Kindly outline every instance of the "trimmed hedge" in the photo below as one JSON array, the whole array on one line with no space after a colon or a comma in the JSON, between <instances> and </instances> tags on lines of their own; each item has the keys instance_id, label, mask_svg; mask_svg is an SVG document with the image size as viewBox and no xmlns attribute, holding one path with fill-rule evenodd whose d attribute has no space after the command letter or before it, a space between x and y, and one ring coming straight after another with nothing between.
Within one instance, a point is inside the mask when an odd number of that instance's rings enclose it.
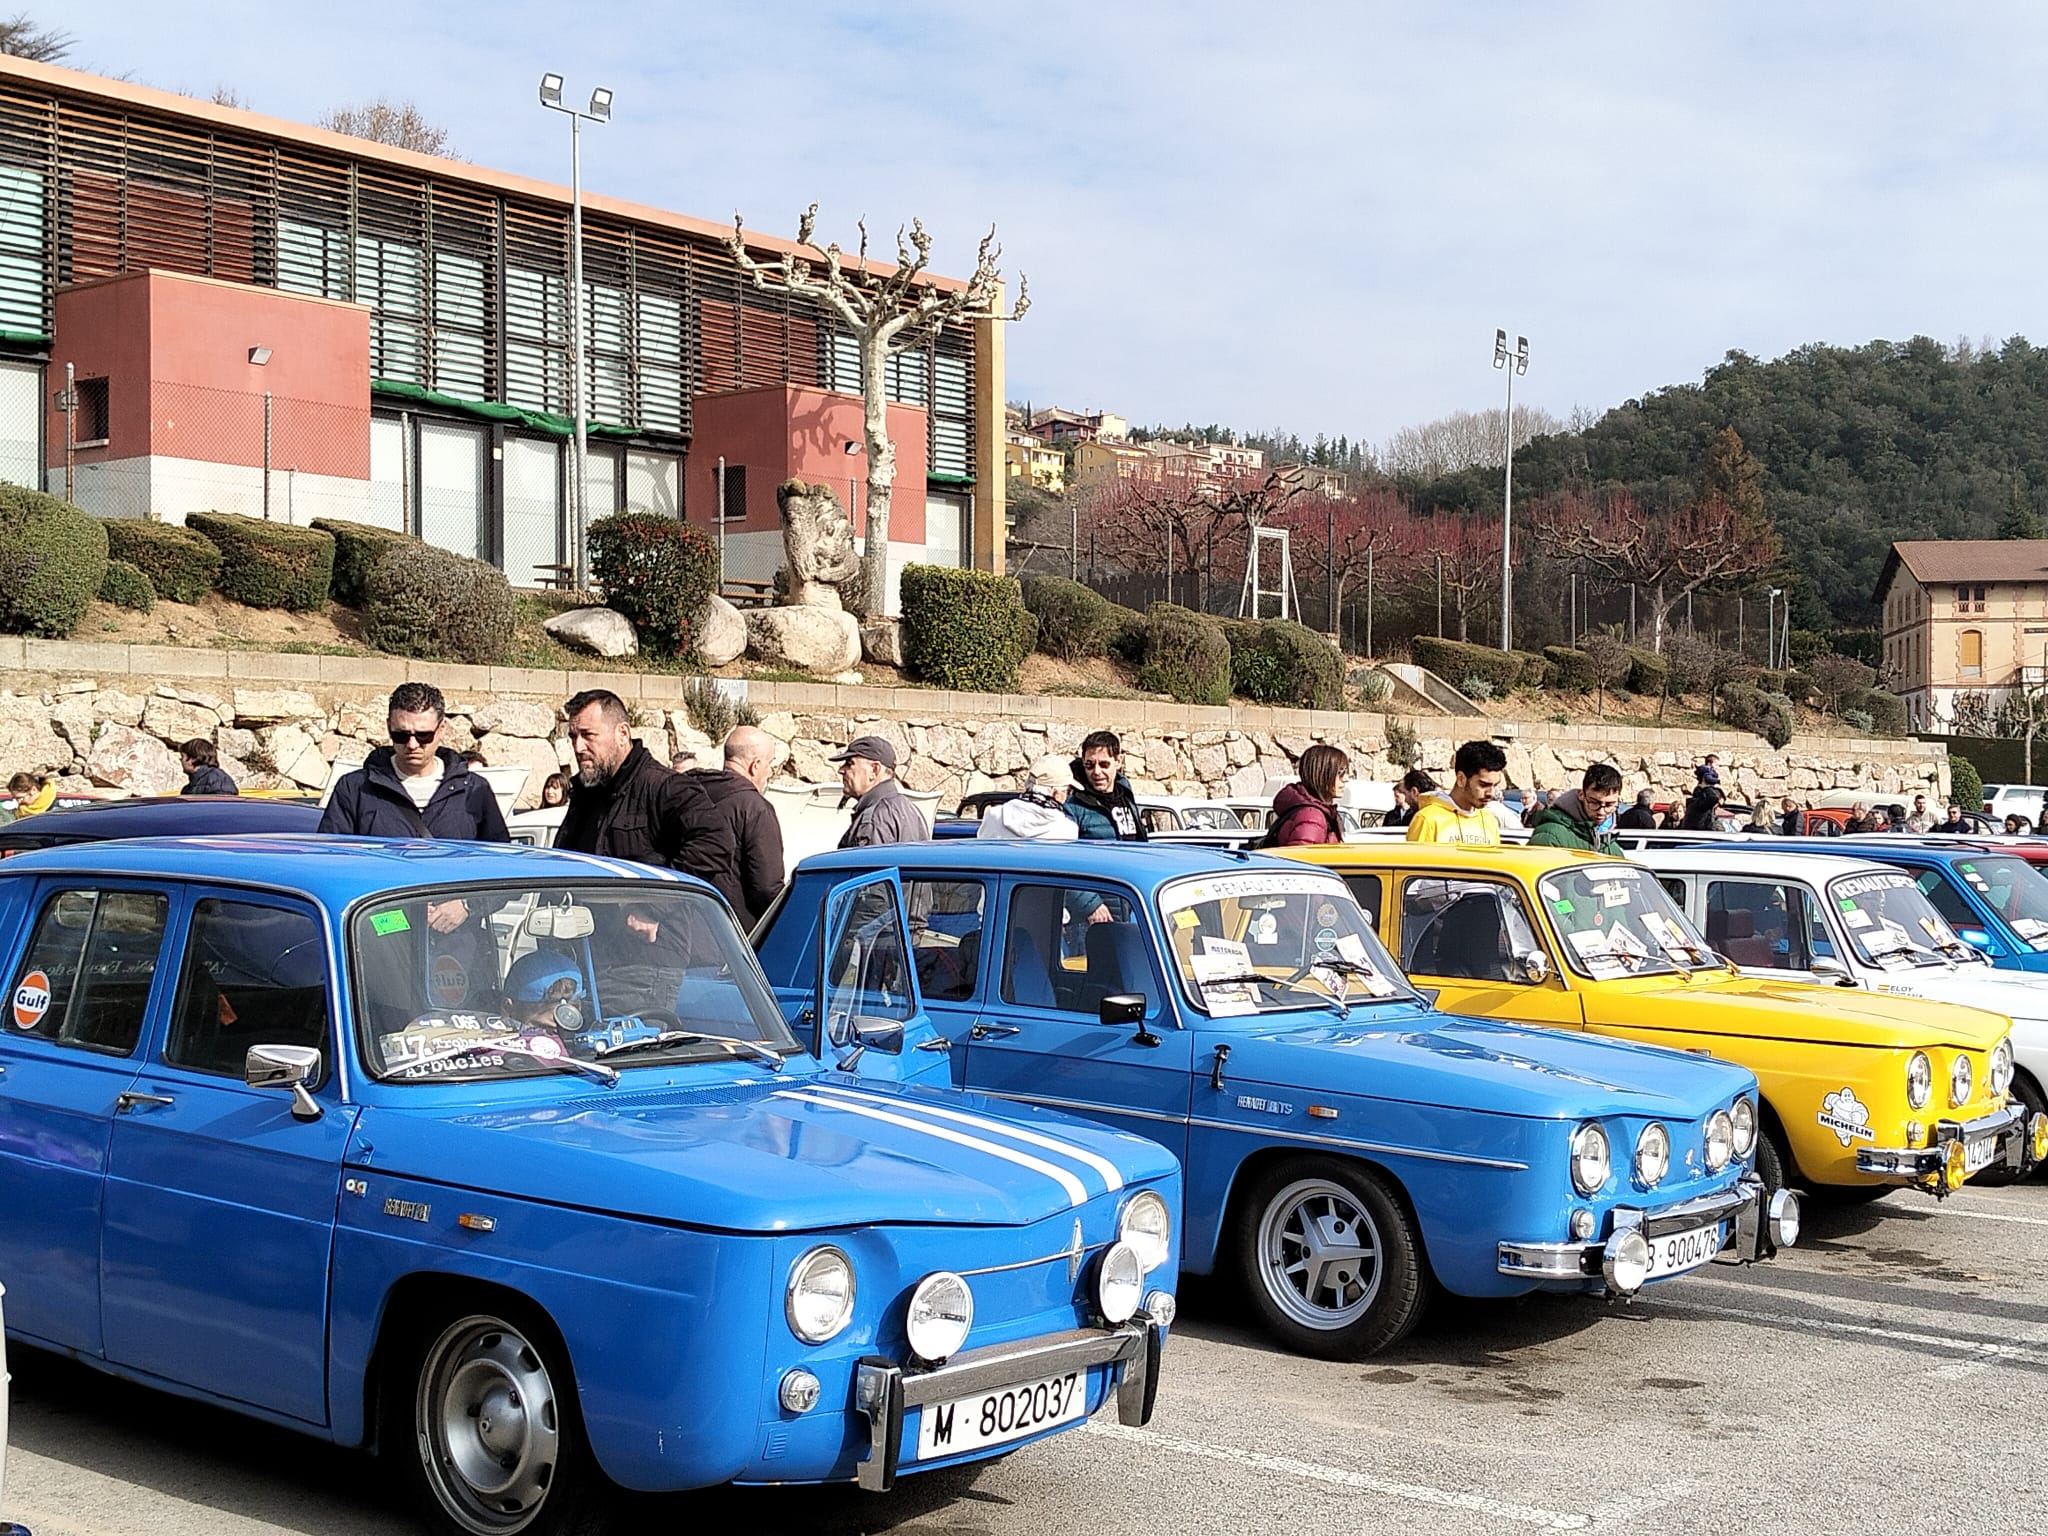
<instances>
[{"instance_id":1,"label":"trimmed hedge","mask_svg":"<svg viewBox=\"0 0 2048 1536\"><path fill-rule=\"evenodd\" d=\"M1553 686L1566 691L1593 691L1596 682L1595 668L1591 657L1583 650L1565 646L1553 645L1545 647L1543 654L1551 666Z\"/></svg>"},{"instance_id":2,"label":"trimmed hedge","mask_svg":"<svg viewBox=\"0 0 2048 1536\"><path fill-rule=\"evenodd\" d=\"M516 622L508 578L493 566L410 539L388 540L364 579L362 602L367 640L380 650L395 654L484 665L502 662L509 650Z\"/></svg>"},{"instance_id":3,"label":"trimmed hedge","mask_svg":"<svg viewBox=\"0 0 2048 1536\"><path fill-rule=\"evenodd\" d=\"M1654 695L1663 693L1669 674L1669 667L1663 656L1656 653L1631 647L1629 652L1630 664L1623 686L1632 694Z\"/></svg>"},{"instance_id":4,"label":"trimmed hedge","mask_svg":"<svg viewBox=\"0 0 2048 1536\"><path fill-rule=\"evenodd\" d=\"M1527 688L1543 688L1552 672L1547 659L1540 654L1518 650L1510 653L1518 660L1520 667L1516 686Z\"/></svg>"},{"instance_id":5,"label":"trimmed hedge","mask_svg":"<svg viewBox=\"0 0 2048 1536\"><path fill-rule=\"evenodd\" d=\"M383 553L390 548L427 549L432 547L411 535L352 520L320 518L312 521L311 527L329 534L336 541L330 593L336 601L350 607L362 608L365 604L368 581L372 568Z\"/></svg>"},{"instance_id":6,"label":"trimmed hedge","mask_svg":"<svg viewBox=\"0 0 2048 1536\"><path fill-rule=\"evenodd\" d=\"M1974 811L1981 809L1983 797L1981 774L1972 761L1951 751L1948 756L1951 779L1950 799L1965 810Z\"/></svg>"},{"instance_id":7,"label":"trimmed hedge","mask_svg":"<svg viewBox=\"0 0 2048 1536\"><path fill-rule=\"evenodd\" d=\"M1112 635L1130 613L1079 582L1055 576L1029 576L1022 580L1022 603L1038 620L1038 649L1060 660L1073 661L1106 655Z\"/></svg>"},{"instance_id":8,"label":"trimmed hedge","mask_svg":"<svg viewBox=\"0 0 2048 1536\"><path fill-rule=\"evenodd\" d=\"M1752 731L1761 736L1774 748L1783 748L1792 736L1793 714L1791 702L1782 695L1767 693L1751 685L1731 682L1723 687L1719 695L1722 715L1735 729Z\"/></svg>"},{"instance_id":9,"label":"trimmed hedge","mask_svg":"<svg viewBox=\"0 0 2048 1536\"><path fill-rule=\"evenodd\" d=\"M915 674L942 687L979 692L1011 692L1018 687L1018 670L1036 634L1033 617L1025 608L1017 580L983 571L912 563L903 568L900 584L905 662Z\"/></svg>"},{"instance_id":10,"label":"trimmed hedge","mask_svg":"<svg viewBox=\"0 0 2048 1536\"><path fill-rule=\"evenodd\" d=\"M132 563L119 559L109 559L98 594L100 600L144 613L152 611L156 602L156 592L148 575Z\"/></svg>"},{"instance_id":11,"label":"trimmed hedge","mask_svg":"<svg viewBox=\"0 0 2048 1536\"><path fill-rule=\"evenodd\" d=\"M222 558L217 588L224 596L252 607L304 611L320 608L329 595L336 543L329 533L311 528L210 511L187 513L186 526L216 544Z\"/></svg>"},{"instance_id":12,"label":"trimmed hedge","mask_svg":"<svg viewBox=\"0 0 2048 1536\"><path fill-rule=\"evenodd\" d=\"M1813 690L1813 678L1802 670L1763 669L1756 674L1755 683L1766 691L1781 693L1798 705L1811 702Z\"/></svg>"},{"instance_id":13,"label":"trimmed hedge","mask_svg":"<svg viewBox=\"0 0 2048 1536\"><path fill-rule=\"evenodd\" d=\"M1219 705L1228 703L1232 684L1232 646L1220 622L1191 610L1156 601L1146 609L1144 655L1137 674L1137 685L1148 692L1165 693L1181 703Z\"/></svg>"},{"instance_id":14,"label":"trimmed hedge","mask_svg":"<svg viewBox=\"0 0 2048 1536\"><path fill-rule=\"evenodd\" d=\"M0 483L0 632L60 638L73 632L101 587L107 560L107 536L100 520L53 496L22 487Z\"/></svg>"},{"instance_id":15,"label":"trimmed hedge","mask_svg":"<svg viewBox=\"0 0 2048 1536\"><path fill-rule=\"evenodd\" d=\"M1456 686L1466 678L1477 677L1491 684L1497 695L1517 686L1523 669L1522 653L1504 652L1497 648L1418 635L1410 644L1416 662Z\"/></svg>"},{"instance_id":16,"label":"trimmed hedge","mask_svg":"<svg viewBox=\"0 0 2048 1536\"><path fill-rule=\"evenodd\" d=\"M133 565L148 577L158 598L187 605L197 603L216 585L222 564L220 547L193 530L182 526L139 519L111 518L103 520L108 540L110 557Z\"/></svg>"},{"instance_id":17,"label":"trimmed hedge","mask_svg":"<svg viewBox=\"0 0 2048 1536\"><path fill-rule=\"evenodd\" d=\"M1861 689L1844 700L1844 714L1853 709L1870 716L1872 734L1884 737L1902 737L1907 734L1908 720L1904 701L1889 691L1876 687Z\"/></svg>"},{"instance_id":18,"label":"trimmed hedge","mask_svg":"<svg viewBox=\"0 0 2048 1536\"><path fill-rule=\"evenodd\" d=\"M674 517L627 511L597 520L587 529L591 575L611 607L632 622L642 647L656 656L687 655L693 644L693 626L716 588L718 569L717 547L705 532Z\"/></svg>"},{"instance_id":19,"label":"trimmed hedge","mask_svg":"<svg viewBox=\"0 0 2048 1536\"><path fill-rule=\"evenodd\" d=\"M1306 708L1336 709L1344 706L1344 672L1336 648L1322 635L1297 622L1273 619L1230 623L1224 626L1229 647L1232 691L1256 702Z\"/></svg>"}]
</instances>

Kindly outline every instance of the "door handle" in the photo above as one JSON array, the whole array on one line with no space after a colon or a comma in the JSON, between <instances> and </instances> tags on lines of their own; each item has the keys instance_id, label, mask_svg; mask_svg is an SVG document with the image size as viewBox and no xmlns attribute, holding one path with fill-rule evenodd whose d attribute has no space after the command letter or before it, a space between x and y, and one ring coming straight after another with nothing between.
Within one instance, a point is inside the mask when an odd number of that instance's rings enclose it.
<instances>
[{"instance_id":1,"label":"door handle","mask_svg":"<svg viewBox=\"0 0 2048 1536\"><path fill-rule=\"evenodd\" d=\"M123 1090L116 1097L115 1113L125 1113L139 1106L172 1105L175 1099L168 1095L132 1090Z\"/></svg>"},{"instance_id":2,"label":"door handle","mask_svg":"<svg viewBox=\"0 0 2048 1536\"><path fill-rule=\"evenodd\" d=\"M952 1042L949 1038L942 1035L938 1035L919 1043L914 1049L927 1052L949 1052L952 1048Z\"/></svg>"},{"instance_id":3,"label":"door handle","mask_svg":"<svg viewBox=\"0 0 2048 1536\"><path fill-rule=\"evenodd\" d=\"M991 1038L1013 1036L1021 1033L1021 1027L1013 1025L975 1023L969 1031L969 1040L978 1040Z\"/></svg>"}]
</instances>

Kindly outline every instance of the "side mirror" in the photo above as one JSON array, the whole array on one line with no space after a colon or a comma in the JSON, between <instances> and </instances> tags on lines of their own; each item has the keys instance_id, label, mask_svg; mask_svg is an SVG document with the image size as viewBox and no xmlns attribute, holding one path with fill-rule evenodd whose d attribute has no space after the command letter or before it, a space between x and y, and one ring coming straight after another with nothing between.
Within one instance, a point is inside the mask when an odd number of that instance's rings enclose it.
<instances>
[{"instance_id":1,"label":"side mirror","mask_svg":"<svg viewBox=\"0 0 2048 1536\"><path fill-rule=\"evenodd\" d=\"M1847 967L1840 959L1827 956L1814 956L1810 959L1808 969L1814 976L1827 978L1840 986L1855 986L1856 984Z\"/></svg>"},{"instance_id":2,"label":"side mirror","mask_svg":"<svg viewBox=\"0 0 2048 1536\"><path fill-rule=\"evenodd\" d=\"M1526 981L1539 984L1546 980L1551 971L1547 956L1540 948L1518 952L1515 958L1518 969Z\"/></svg>"},{"instance_id":3,"label":"side mirror","mask_svg":"<svg viewBox=\"0 0 2048 1536\"><path fill-rule=\"evenodd\" d=\"M1958 936L1967 943L1989 954L1995 954L2000 952L1988 931L1980 928L1964 928L1958 930Z\"/></svg>"},{"instance_id":4,"label":"side mirror","mask_svg":"<svg viewBox=\"0 0 2048 1536\"><path fill-rule=\"evenodd\" d=\"M245 1059L244 1083L253 1088L289 1088L293 1100L291 1112L295 1118L308 1121L320 1118L323 1111L305 1087L306 1083L318 1078L322 1069L322 1054L317 1048L278 1044L257 1044L249 1047Z\"/></svg>"},{"instance_id":5,"label":"side mirror","mask_svg":"<svg viewBox=\"0 0 2048 1536\"><path fill-rule=\"evenodd\" d=\"M1147 1047L1157 1047L1162 1044L1162 1037L1146 1028L1144 1022L1147 1001L1141 994L1114 994L1102 998L1098 1008L1099 1019L1105 1026L1116 1027L1134 1024L1135 1030L1130 1043Z\"/></svg>"},{"instance_id":6,"label":"side mirror","mask_svg":"<svg viewBox=\"0 0 2048 1536\"><path fill-rule=\"evenodd\" d=\"M906 1026L900 1021L860 1017L853 1021L854 1040L860 1046L888 1054L900 1054L903 1048Z\"/></svg>"}]
</instances>

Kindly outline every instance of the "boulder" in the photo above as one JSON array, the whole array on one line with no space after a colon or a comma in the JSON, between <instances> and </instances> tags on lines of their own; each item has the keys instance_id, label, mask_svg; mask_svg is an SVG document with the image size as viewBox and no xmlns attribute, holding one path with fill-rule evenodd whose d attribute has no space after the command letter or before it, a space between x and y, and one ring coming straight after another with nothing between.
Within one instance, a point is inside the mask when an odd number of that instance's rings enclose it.
<instances>
[{"instance_id":1,"label":"boulder","mask_svg":"<svg viewBox=\"0 0 2048 1536\"><path fill-rule=\"evenodd\" d=\"M93 708L98 718L105 722L132 727L140 726L145 705L143 699L116 689L105 689L93 695Z\"/></svg>"},{"instance_id":2,"label":"boulder","mask_svg":"<svg viewBox=\"0 0 2048 1536\"><path fill-rule=\"evenodd\" d=\"M248 727L324 718L324 711L311 694L300 690L237 689L233 690L232 709L235 723Z\"/></svg>"},{"instance_id":3,"label":"boulder","mask_svg":"<svg viewBox=\"0 0 2048 1536\"><path fill-rule=\"evenodd\" d=\"M745 617L733 604L714 594L710 596L696 623L692 638L698 659L706 666L719 667L738 660L747 648L748 634Z\"/></svg>"},{"instance_id":4,"label":"boulder","mask_svg":"<svg viewBox=\"0 0 2048 1536\"><path fill-rule=\"evenodd\" d=\"M103 725L87 759L86 773L95 786L125 789L134 795L163 795L178 792L186 779L177 755L156 736L126 725Z\"/></svg>"},{"instance_id":5,"label":"boulder","mask_svg":"<svg viewBox=\"0 0 2048 1536\"><path fill-rule=\"evenodd\" d=\"M319 790L327 785L330 770L328 759L321 753L318 742L300 726L287 724L268 730L266 745L277 773L297 784Z\"/></svg>"},{"instance_id":6,"label":"boulder","mask_svg":"<svg viewBox=\"0 0 2048 1536\"><path fill-rule=\"evenodd\" d=\"M553 707L531 700L506 699L488 702L478 707L470 718L471 728L476 735L529 738L545 740L553 735L558 713ZM500 742L492 742L494 748L502 746Z\"/></svg>"},{"instance_id":7,"label":"boulder","mask_svg":"<svg viewBox=\"0 0 2048 1536\"><path fill-rule=\"evenodd\" d=\"M630 622L622 615L605 607L585 606L564 612L546 621L543 627L547 633L568 646L609 658L636 655L639 648L636 634Z\"/></svg>"},{"instance_id":8,"label":"boulder","mask_svg":"<svg viewBox=\"0 0 2048 1536\"><path fill-rule=\"evenodd\" d=\"M67 769L76 755L83 755L86 749L82 742L66 742L53 726L52 711L35 698L0 697L0 764L5 764L4 775L23 770L44 772Z\"/></svg>"},{"instance_id":9,"label":"boulder","mask_svg":"<svg viewBox=\"0 0 2048 1536\"><path fill-rule=\"evenodd\" d=\"M141 723L141 729L174 747L193 738L212 739L222 723L217 713L200 705L160 694L147 699Z\"/></svg>"},{"instance_id":10,"label":"boulder","mask_svg":"<svg viewBox=\"0 0 2048 1536\"><path fill-rule=\"evenodd\" d=\"M837 673L850 669L861 659L861 637L858 621L850 614L821 607L780 607L752 610L745 616L749 651L764 663L821 674Z\"/></svg>"},{"instance_id":11,"label":"boulder","mask_svg":"<svg viewBox=\"0 0 2048 1536\"><path fill-rule=\"evenodd\" d=\"M861 621L859 626L863 658L871 662L900 669L904 664L902 621L896 618L880 617Z\"/></svg>"},{"instance_id":12,"label":"boulder","mask_svg":"<svg viewBox=\"0 0 2048 1536\"><path fill-rule=\"evenodd\" d=\"M70 695L60 699L49 712L49 720L58 734L69 742L78 756L83 757L89 754L93 729L98 723L89 696Z\"/></svg>"},{"instance_id":13,"label":"boulder","mask_svg":"<svg viewBox=\"0 0 2048 1536\"><path fill-rule=\"evenodd\" d=\"M491 767L525 767L527 775L515 801L515 809L529 809L539 806L542 788L548 776L562 770L553 741L531 737L498 734L491 737L488 744Z\"/></svg>"}]
</instances>

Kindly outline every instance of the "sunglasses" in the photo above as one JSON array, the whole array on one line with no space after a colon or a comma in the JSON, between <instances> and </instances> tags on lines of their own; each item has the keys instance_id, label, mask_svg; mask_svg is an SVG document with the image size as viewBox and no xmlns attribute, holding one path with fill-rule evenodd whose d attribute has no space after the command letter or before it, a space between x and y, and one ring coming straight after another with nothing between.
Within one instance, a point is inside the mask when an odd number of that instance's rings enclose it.
<instances>
[{"instance_id":1,"label":"sunglasses","mask_svg":"<svg viewBox=\"0 0 2048 1536\"><path fill-rule=\"evenodd\" d=\"M391 729L388 734L393 745L403 745L410 743L417 745L425 745L430 743L437 737L439 727L424 731L411 731Z\"/></svg>"}]
</instances>

